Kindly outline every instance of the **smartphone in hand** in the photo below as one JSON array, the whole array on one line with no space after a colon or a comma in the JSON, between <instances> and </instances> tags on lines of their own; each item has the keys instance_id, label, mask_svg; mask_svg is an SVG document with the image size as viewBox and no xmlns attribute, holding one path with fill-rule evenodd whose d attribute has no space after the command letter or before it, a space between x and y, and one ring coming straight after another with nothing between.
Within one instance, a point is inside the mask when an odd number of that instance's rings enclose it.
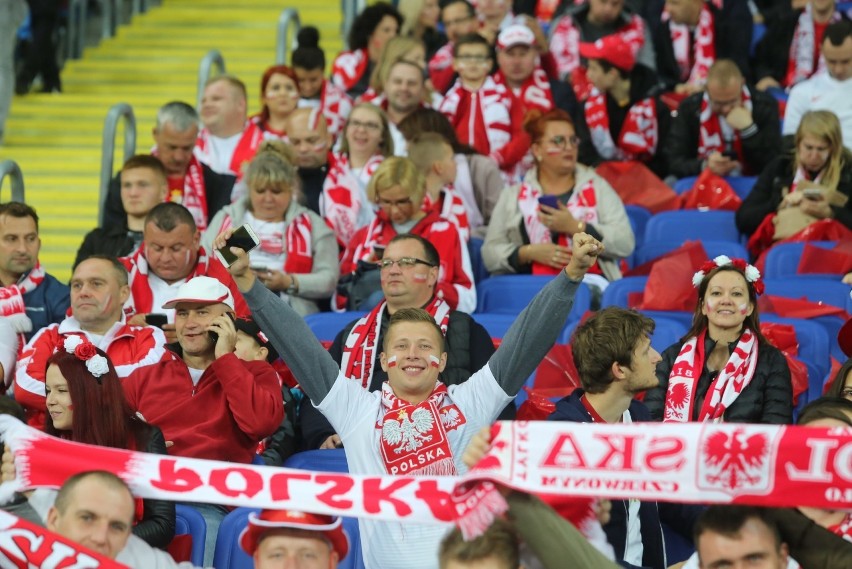
<instances>
[{"instance_id":1,"label":"smartphone in hand","mask_svg":"<svg viewBox=\"0 0 852 569\"><path fill-rule=\"evenodd\" d=\"M541 205L545 205L555 209L559 209L559 205L557 196L551 195L542 195L538 197L538 201Z\"/></svg>"},{"instance_id":2,"label":"smartphone in hand","mask_svg":"<svg viewBox=\"0 0 852 569\"><path fill-rule=\"evenodd\" d=\"M156 327L162 329L168 323L168 319L167 315L163 314L154 313L150 313L145 315L145 321L147 325Z\"/></svg>"},{"instance_id":3,"label":"smartphone in hand","mask_svg":"<svg viewBox=\"0 0 852 569\"><path fill-rule=\"evenodd\" d=\"M212 341L214 345L218 342L218 333L217 333L213 331L208 331L209 336ZM230 318L233 323L235 320L234 316L229 312L225 314Z\"/></svg>"},{"instance_id":4,"label":"smartphone in hand","mask_svg":"<svg viewBox=\"0 0 852 569\"><path fill-rule=\"evenodd\" d=\"M248 224L244 224L238 228L234 232L228 239L224 247L215 250L216 256L224 265L229 267L235 262L237 258L230 250L231 247L236 247L242 249L247 253L258 246L260 241L252 228Z\"/></svg>"}]
</instances>

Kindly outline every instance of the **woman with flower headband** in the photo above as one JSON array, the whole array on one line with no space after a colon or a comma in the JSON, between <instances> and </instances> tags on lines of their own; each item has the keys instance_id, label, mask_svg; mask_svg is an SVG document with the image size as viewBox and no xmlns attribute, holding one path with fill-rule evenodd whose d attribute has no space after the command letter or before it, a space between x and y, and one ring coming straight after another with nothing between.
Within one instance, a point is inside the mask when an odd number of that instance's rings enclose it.
<instances>
[{"instance_id":1,"label":"woman with flower headband","mask_svg":"<svg viewBox=\"0 0 852 569\"><path fill-rule=\"evenodd\" d=\"M693 277L693 283L698 289L698 300L691 328L684 338L664 351L656 370L661 386L648 392L644 400L653 418L667 422L707 421L776 424L792 423L792 387L789 369L783 355L763 337L760 331L757 298L765 286L758 270L743 260L719 256L705 264Z\"/></svg>"},{"instance_id":2,"label":"woman with flower headband","mask_svg":"<svg viewBox=\"0 0 852 569\"><path fill-rule=\"evenodd\" d=\"M64 342L64 350L57 351L48 361L45 377L47 416L45 430L48 434L76 442L107 447L161 454L166 454L166 446L161 429L146 423L131 412L115 369L105 353L78 335L69 335ZM175 530L175 510L173 502L137 498L136 524L133 533L154 547L165 548L173 538Z\"/></svg>"}]
</instances>

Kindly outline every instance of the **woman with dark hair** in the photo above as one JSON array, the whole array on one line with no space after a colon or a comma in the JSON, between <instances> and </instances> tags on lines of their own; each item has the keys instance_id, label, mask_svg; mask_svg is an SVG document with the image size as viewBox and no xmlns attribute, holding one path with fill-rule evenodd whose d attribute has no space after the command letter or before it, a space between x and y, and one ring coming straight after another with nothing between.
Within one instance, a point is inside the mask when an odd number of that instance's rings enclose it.
<instances>
[{"instance_id":1,"label":"woman with dark hair","mask_svg":"<svg viewBox=\"0 0 852 569\"><path fill-rule=\"evenodd\" d=\"M347 92L350 97L356 98L367 90L369 79L387 41L398 34L403 21L402 17L392 5L386 2L378 2L365 8L355 19L349 33L348 43L350 51L345 51L339 54L332 65L332 81Z\"/></svg>"},{"instance_id":2,"label":"woman with dark hair","mask_svg":"<svg viewBox=\"0 0 852 569\"><path fill-rule=\"evenodd\" d=\"M323 216L334 232L342 249L346 247L357 230L368 225L375 216L375 208L367 196L367 186L373 174L384 159L394 155L394 145L387 117L381 109L368 103L362 103L355 106L347 119L340 145L340 151L333 153L323 188L320 204Z\"/></svg>"},{"instance_id":3,"label":"woman with dark hair","mask_svg":"<svg viewBox=\"0 0 852 569\"><path fill-rule=\"evenodd\" d=\"M268 68L262 76L260 87L261 112L251 118L252 122L258 125L263 132L264 138L268 140L284 140L286 136L286 127L289 116L298 106L300 97L299 85L297 76L293 69L285 65L275 65Z\"/></svg>"},{"instance_id":4,"label":"woman with dark hair","mask_svg":"<svg viewBox=\"0 0 852 569\"><path fill-rule=\"evenodd\" d=\"M764 338L760 331L757 296L763 292L763 282L757 269L743 260L719 256L705 264L693 277L693 284L698 287L698 299L691 328L681 340L664 351L656 371L661 386L648 391L644 400L654 419L669 422L707 421L776 424L792 423L793 399L790 372L784 356Z\"/></svg>"},{"instance_id":5,"label":"woman with dark hair","mask_svg":"<svg viewBox=\"0 0 852 569\"><path fill-rule=\"evenodd\" d=\"M297 78L297 82L300 94L299 107L318 108L320 113L326 118L329 133L336 139L352 109L353 104L352 100L343 89L324 78L324 72L326 63L325 54L319 46L320 32L313 26L302 27L297 36L298 48L292 53L291 64Z\"/></svg>"},{"instance_id":6,"label":"woman with dark hair","mask_svg":"<svg viewBox=\"0 0 852 569\"><path fill-rule=\"evenodd\" d=\"M54 353L48 361L45 378L47 416L45 430L48 434L76 442L114 448L161 454L167 454L163 434L157 427L149 425L132 413L127 403L122 386L112 363L105 353L80 336L70 334L64 341L64 348ZM175 510L173 502L147 499L137 499L137 515L133 533L154 547L165 548L175 536Z\"/></svg>"},{"instance_id":7,"label":"woman with dark hair","mask_svg":"<svg viewBox=\"0 0 852 569\"><path fill-rule=\"evenodd\" d=\"M429 132L440 134L453 148L456 165L456 179L453 185L455 191L461 198L465 204L472 237L484 238L493 211L501 194L504 184L499 168L494 160L480 154L472 147L460 142L451 124L445 115L434 109L422 107L411 113L399 123L398 129L409 143L419 134Z\"/></svg>"},{"instance_id":8,"label":"woman with dark hair","mask_svg":"<svg viewBox=\"0 0 852 569\"><path fill-rule=\"evenodd\" d=\"M840 368L831 383L825 394L827 396L842 398L852 401L852 358L849 358Z\"/></svg>"},{"instance_id":9,"label":"woman with dark hair","mask_svg":"<svg viewBox=\"0 0 852 569\"><path fill-rule=\"evenodd\" d=\"M543 113L537 110L530 111L524 126L532 141L531 150L536 165L526 173L523 182L503 191L492 215L482 252L486 268L493 274L524 273L555 275L570 261L572 236L576 233L586 232L605 244L605 250L587 277L596 272L609 281L621 278L618 261L634 252L635 240L623 203L610 184L588 167L577 162L579 140L572 120L564 110L556 109Z\"/></svg>"}]
</instances>

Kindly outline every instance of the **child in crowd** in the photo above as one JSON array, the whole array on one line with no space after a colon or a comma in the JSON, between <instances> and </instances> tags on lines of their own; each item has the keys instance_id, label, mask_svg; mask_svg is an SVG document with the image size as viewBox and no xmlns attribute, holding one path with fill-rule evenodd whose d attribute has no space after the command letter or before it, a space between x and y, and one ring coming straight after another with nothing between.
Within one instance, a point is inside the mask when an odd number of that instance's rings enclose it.
<instances>
[{"instance_id":1,"label":"child in crowd","mask_svg":"<svg viewBox=\"0 0 852 569\"><path fill-rule=\"evenodd\" d=\"M458 39L453 50L453 67L460 77L447 94L439 109L449 118L461 142L469 144L481 153L489 156L496 161L507 178L511 178L513 169L524 156L530 145L529 137L522 130L522 107L506 87L498 84L488 75L493 65L492 49L485 38L476 34L469 34Z\"/></svg>"},{"instance_id":2,"label":"child in crowd","mask_svg":"<svg viewBox=\"0 0 852 569\"><path fill-rule=\"evenodd\" d=\"M465 205L461 197L454 191L453 186L457 173L457 166L453 149L449 142L438 133L426 132L415 137L409 144L408 149L409 157L425 176L426 190L422 206L424 212L434 211L440 216L452 222L458 228L460 236L467 242L470 237L470 225Z\"/></svg>"},{"instance_id":3,"label":"child in crowd","mask_svg":"<svg viewBox=\"0 0 852 569\"><path fill-rule=\"evenodd\" d=\"M352 110L353 102L344 90L324 78L325 60L325 54L319 46L319 31L314 26L306 26L300 30L297 37L298 47L292 54L291 65L297 77L300 94L299 107L320 108L320 112L326 117L329 132L335 140L342 130L346 120Z\"/></svg>"}]
</instances>

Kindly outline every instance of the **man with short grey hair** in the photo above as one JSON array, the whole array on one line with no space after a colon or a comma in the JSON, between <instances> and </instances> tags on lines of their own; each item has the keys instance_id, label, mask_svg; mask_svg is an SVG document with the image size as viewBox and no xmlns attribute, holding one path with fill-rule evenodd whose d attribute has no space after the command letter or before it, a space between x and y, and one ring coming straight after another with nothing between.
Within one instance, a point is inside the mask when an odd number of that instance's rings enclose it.
<instances>
[{"instance_id":1,"label":"man with short grey hair","mask_svg":"<svg viewBox=\"0 0 852 569\"><path fill-rule=\"evenodd\" d=\"M183 204L192 214L198 228L202 231L218 210L230 203L235 176L217 173L193 155L199 132L199 116L193 107L182 101L173 101L164 105L158 110L156 124L152 132L155 143L151 153L162 162L167 174L168 188L166 200ZM104 227L126 224L126 213L121 200L121 179L117 175L111 182L105 204Z\"/></svg>"}]
</instances>

